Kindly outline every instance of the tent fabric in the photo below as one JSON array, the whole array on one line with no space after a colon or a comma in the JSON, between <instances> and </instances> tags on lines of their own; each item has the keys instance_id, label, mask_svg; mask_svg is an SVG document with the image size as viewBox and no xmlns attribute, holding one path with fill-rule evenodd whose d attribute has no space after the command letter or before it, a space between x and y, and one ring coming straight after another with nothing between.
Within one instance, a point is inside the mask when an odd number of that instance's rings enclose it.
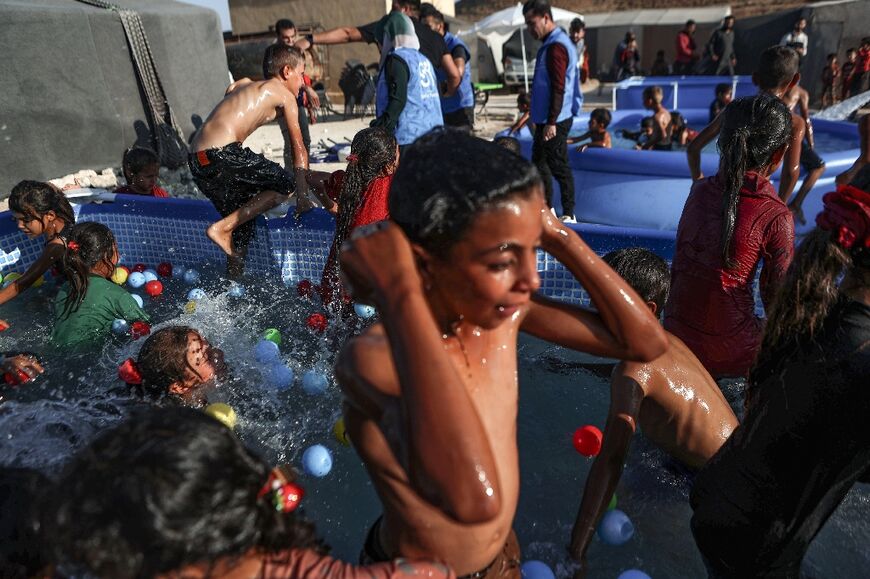
<instances>
[{"instance_id":1,"label":"tent fabric","mask_svg":"<svg viewBox=\"0 0 870 579\"><path fill-rule=\"evenodd\" d=\"M716 5L699 8L678 8L634 10L598 13L591 14L585 19L585 23L588 28L597 28L615 26L624 27L654 25L684 25L687 20L691 19L698 23L716 23L732 13L729 5Z\"/></svg>"},{"instance_id":2,"label":"tent fabric","mask_svg":"<svg viewBox=\"0 0 870 579\"><path fill-rule=\"evenodd\" d=\"M468 39L475 36L483 39L490 47L498 74L503 74L503 45L513 34L516 30L526 26L522 11L523 3L517 3L516 6L496 12L476 23L472 27L465 29L460 29L456 34L468 42ZM577 13L557 8L552 8L554 21L560 26L567 29L574 18L583 18L583 16Z\"/></svg>"},{"instance_id":3,"label":"tent fabric","mask_svg":"<svg viewBox=\"0 0 870 579\"><path fill-rule=\"evenodd\" d=\"M0 198L6 197L14 184L23 179L47 180L85 168L99 169L119 165L124 149L135 144L151 146L145 107L120 19L114 12L66 0L1 0L0 7L0 41L5 56L0 63L0 167ZM169 0L114 0L113 4L140 12L167 99L186 137L193 133L195 116L204 119L222 97L228 81L228 70L218 14L210 10Z\"/></svg>"}]
</instances>

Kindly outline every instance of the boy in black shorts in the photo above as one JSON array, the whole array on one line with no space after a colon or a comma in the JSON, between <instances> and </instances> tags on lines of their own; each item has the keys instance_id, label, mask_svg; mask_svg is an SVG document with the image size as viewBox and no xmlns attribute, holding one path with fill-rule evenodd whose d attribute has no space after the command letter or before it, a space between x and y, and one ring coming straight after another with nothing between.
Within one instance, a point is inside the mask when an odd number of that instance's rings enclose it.
<instances>
[{"instance_id":1,"label":"boy in black shorts","mask_svg":"<svg viewBox=\"0 0 870 579\"><path fill-rule=\"evenodd\" d=\"M798 113L805 123L806 129L804 141L801 143L800 164L806 172L801 186L794 198L789 205L794 217L795 221L802 225L806 224L806 219L803 214L802 205L805 198L825 170L825 162L816 151L811 121L809 115L809 93L797 84L784 95L783 100L788 108L793 111L796 106Z\"/></svg>"},{"instance_id":2,"label":"boy in black shorts","mask_svg":"<svg viewBox=\"0 0 870 579\"><path fill-rule=\"evenodd\" d=\"M208 228L207 234L227 255L227 270L230 277L237 277L244 270L244 259L254 231L254 218L284 201L295 191L297 200L297 215L311 208L306 179L308 161L299 126L296 98L303 83L304 57L297 48L276 45L271 48L271 78L263 81L240 80L230 85L224 98L209 115L192 144L189 165L194 180L202 192L212 201L222 218ZM273 120L282 109L292 141L295 177L287 173L281 166L242 146L245 139L259 127Z\"/></svg>"}]
</instances>

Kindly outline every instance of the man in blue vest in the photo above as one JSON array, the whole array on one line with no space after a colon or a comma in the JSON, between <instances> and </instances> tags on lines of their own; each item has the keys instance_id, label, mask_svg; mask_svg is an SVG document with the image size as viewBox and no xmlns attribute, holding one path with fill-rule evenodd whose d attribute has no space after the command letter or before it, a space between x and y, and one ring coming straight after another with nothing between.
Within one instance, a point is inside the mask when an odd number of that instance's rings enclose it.
<instances>
[{"instance_id":1,"label":"man in blue vest","mask_svg":"<svg viewBox=\"0 0 870 579\"><path fill-rule=\"evenodd\" d=\"M398 11L392 11L380 32L388 36L392 48L386 56L378 78L376 98L376 119L370 124L383 127L395 134L400 150L434 128L443 124L439 96L439 88L433 65L420 51L413 23L408 16Z\"/></svg>"},{"instance_id":2,"label":"man in blue vest","mask_svg":"<svg viewBox=\"0 0 870 579\"><path fill-rule=\"evenodd\" d=\"M420 10L421 21L442 37L461 77L460 83L456 93L449 97L441 96L441 108L445 125L472 131L474 123L474 93L471 81L470 51L464 42L449 32L448 26L442 13L429 3L423 3ZM447 82L446 72L438 68L437 73L439 82Z\"/></svg>"},{"instance_id":3,"label":"man in blue vest","mask_svg":"<svg viewBox=\"0 0 870 579\"><path fill-rule=\"evenodd\" d=\"M544 181L547 204L552 207L552 177L556 179L560 188L562 208L561 220L568 223L575 223L574 210L574 181L567 154L567 138L573 122L573 117L580 111L582 104L582 92L580 91L576 49L567 34L555 24L549 2L545 0L528 0L522 8L527 27L531 35L542 42L536 58L535 73L531 94L530 120L536 125L532 153L532 161L537 167Z\"/></svg>"}]
</instances>

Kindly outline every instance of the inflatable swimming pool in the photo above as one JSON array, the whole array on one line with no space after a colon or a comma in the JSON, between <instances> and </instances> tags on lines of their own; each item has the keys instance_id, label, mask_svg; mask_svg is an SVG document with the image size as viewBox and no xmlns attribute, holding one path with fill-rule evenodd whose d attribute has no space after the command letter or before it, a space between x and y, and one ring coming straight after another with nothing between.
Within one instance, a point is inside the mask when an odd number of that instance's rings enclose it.
<instances>
[{"instance_id":1,"label":"inflatable swimming pool","mask_svg":"<svg viewBox=\"0 0 870 579\"><path fill-rule=\"evenodd\" d=\"M643 90L649 86L660 86L663 91L663 104L670 110L697 108L706 110L715 98L715 86L721 83L731 84L734 98L754 95L757 91L750 76L662 76L658 77L631 77L620 82L613 87L613 96L612 110L635 109L643 109Z\"/></svg>"},{"instance_id":2,"label":"inflatable swimming pool","mask_svg":"<svg viewBox=\"0 0 870 579\"><path fill-rule=\"evenodd\" d=\"M205 235L206 226L220 217L211 204L205 201L178 199L164 199L103 193L101 198L115 201L73 205L79 221L98 221L110 227L116 236L122 263L131 264L140 262L154 264L165 261L190 265L205 263L222 264L225 256ZM307 279L319 282L333 236L334 218L324 210L312 210L297 220L290 215L280 218L258 218L255 238L249 249L247 273L277 276L289 285ZM673 256L674 232L633 230L589 224L574 226L593 248L601 254L616 249L638 245L648 247L669 261ZM21 272L41 254L44 245L42 240L30 240L17 230L9 212L0 213L0 273ZM586 302L585 293L570 274L547 254L539 251L538 266L542 276L542 292L550 297L574 303Z\"/></svg>"},{"instance_id":3,"label":"inflatable swimming pool","mask_svg":"<svg viewBox=\"0 0 870 579\"><path fill-rule=\"evenodd\" d=\"M691 186L691 181L685 151L660 152L619 149L590 149L580 154L569 145L569 158L575 181L576 217L585 222L629 228L675 231ZM822 209L821 196L833 188L834 177L852 164L859 154L859 142L856 127L853 123L818 119L814 121L817 149L828 167L804 202L804 211L809 223L796 227L800 234L813 228L813 217ZM612 113L611 131L626 128L637 130L641 118L650 114L645 110L620 110ZM707 124L708 113L707 109L680 109L691 127L699 130ZM718 169L718 155L712 152L702 154L702 169L705 175L714 175ZM575 118L571 135L580 135L588 129L588 112ZM531 158L532 136L525 127L519 136L524 156ZM557 191L553 196L557 211L562 210ZM778 187L779 170L771 178ZM797 183L796 192L802 180Z\"/></svg>"}]
</instances>

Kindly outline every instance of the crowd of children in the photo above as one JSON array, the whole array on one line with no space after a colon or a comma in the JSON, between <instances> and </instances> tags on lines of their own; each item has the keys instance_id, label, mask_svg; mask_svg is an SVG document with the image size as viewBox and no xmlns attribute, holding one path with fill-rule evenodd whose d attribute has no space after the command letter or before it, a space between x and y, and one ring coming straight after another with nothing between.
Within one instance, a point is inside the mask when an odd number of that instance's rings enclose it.
<instances>
[{"instance_id":1,"label":"crowd of children","mask_svg":"<svg viewBox=\"0 0 870 579\"><path fill-rule=\"evenodd\" d=\"M381 126L365 129L354 137L346 171L333 174L309 172L295 111L303 64L297 49L276 44L269 58L271 78L232 85L195 138L189 164L197 183L223 216L206 234L227 253L230 275L238 274L258 215L295 193L298 211L306 210L308 187L336 217L336 230L319 290L325 303L354 300L375 305L380 319L344 344L335 365L349 438L365 464L384 509L362 542L361 569L331 558L311 522L295 511L303 492L291 474L267 464L217 421L193 409L205 405L210 387L227 372L222 352L191 326L167 326L148 336L136 357L122 362L118 373L134 395L152 403L87 445L52 482L34 472L0 470L0 500L11 521L0 538L0 560L15 576L184 577L519 577L520 546L512 528L519 498L517 344L521 332L566 348L616 360L611 376L611 400L602 449L588 477L570 539L570 554L585 573L589 543L619 480L627 451L637 428L696 475L691 501L693 534L714 577L797 576L807 546L854 483L866 479L870 463L869 399L863 381L870 366L870 159L867 147L870 116L859 123L863 153L835 191L827 194L815 229L796 250L787 169L777 192L768 179L785 162L797 166L814 142L806 115L790 112L806 93L797 92L797 55L790 47L765 50L755 80L760 94L730 101L730 89L716 92L722 108L695 139L682 116L663 107L660 86L644 90L644 106L653 113L642 121L637 148L659 151L686 145L694 183L678 227L672 268L645 248L630 248L599 258L576 232L547 208L541 176L509 136L492 144L460 130L435 129L405 147ZM0 304L16 297L53 267L66 279L55 300L52 339L60 349L86 348L103 339L119 318L149 335L148 316L132 296L110 280L120 257L112 231L96 221L79 223L62 192L44 183L25 181L14 188L9 207L23 234L47 239L43 253L24 275L0 292ZM296 149L293 175L240 145L255 128L274 119L281 110ZM593 309L566 304L539 295L538 249L557 259L589 295ZM124 153L125 193L159 196L154 153L137 148ZM610 111L594 109L577 149L611 148ZM746 418L741 425L714 380L723 377L747 377ZM700 173L699 148L717 137L720 169L708 179ZM3 368L22 372L26 380L46 370L30 355L3 357ZM752 285L758 267L767 325L755 315Z\"/></svg>"}]
</instances>

